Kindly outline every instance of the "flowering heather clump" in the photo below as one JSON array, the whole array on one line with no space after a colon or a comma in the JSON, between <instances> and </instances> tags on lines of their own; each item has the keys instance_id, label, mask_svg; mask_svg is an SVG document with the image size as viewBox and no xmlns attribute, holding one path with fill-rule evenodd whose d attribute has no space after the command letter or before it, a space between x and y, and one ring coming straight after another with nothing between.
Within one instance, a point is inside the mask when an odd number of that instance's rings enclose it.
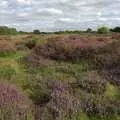
<instances>
[{"instance_id":1,"label":"flowering heather clump","mask_svg":"<svg viewBox=\"0 0 120 120\"><path fill-rule=\"evenodd\" d=\"M2 55L6 55L7 54L15 51L14 45L10 42L5 40L0 40L0 57Z\"/></svg>"},{"instance_id":2,"label":"flowering heather clump","mask_svg":"<svg viewBox=\"0 0 120 120\"><path fill-rule=\"evenodd\" d=\"M80 108L80 103L79 99L76 98L70 94L69 90L69 86L64 86L63 84L59 83L56 82L53 86L51 90L50 97L49 101L46 103L45 104L43 109L43 107L39 107L39 105L36 109L36 115L38 119L35 120L39 120L40 117L40 120L44 120L45 118L48 119L45 117L49 115L49 120L70 120L74 118L74 117L78 117L75 115L79 112Z\"/></svg>"},{"instance_id":3,"label":"flowering heather clump","mask_svg":"<svg viewBox=\"0 0 120 120\"><path fill-rule=\"evenodd\" d=\"M23 58L26 63L27 61L28 65L32 66L30 67L36 67L34 68L38 67L41 67L46 66L52 62L48 59L46 59L42 56L38 56L35 54L31 54L29 55L28 55Z\"/></svg>"},{"instance_id":4,"label":"flowering heather clump","mask_svg":"<svg viewBox=\"0 0 120 120\"><path fill-rule=\"evenodd\" d=\"M112 42L110 38L110 41L108 38L96 37L89 37L73 36L66 36L64 37L60 37L52 38L48 39L48 41L47 43L43 45L39 45L35 47L34 51L34 55L35 54L39 56L45 56L43 57L57 60L67 60L78 61L82 59L88 58L92 58L96 53L98 48L105 46L106 44Z\"/></svg>"},{"instance_id":5,"label":"flowering heather clump","mask_svg":"<svg viewBox=\"0 0 120 120\"><path fill-rule=\"evenodd\" d=\"M109 118L111 120L112 118L112 117L116 120L115 117L115 115L119 114L119 109L120 105L118 99L117 101L111 100L105 96L103 95L91 95L87 96L85 100L84 99L82 106L83 104L83 108L86 113L90 116L97 116L101 118Z\"/></svg>"},{"instance_id":6,"label":"flowering heather clump","mask_svg":"<svg viewBox=\"0 0 120 120\"><path fill-rule=\"evenodd\" d=\"M71 86L74 90L74 88L77 89L84 89L82 90L89 92L87 93L99 94L103 94L105 91L107 83L107 80L99 75L97 72L98 71L87 71L89 72L85 72L81 74L78 76L77 75L76 83L72 83Z\"/></svg>"},{"instance_id":7,"label":"flowering heather clump","mask_svg":"<svg viewBox=\"0 0 120 120\"><path fill-rule=\"evenodd\" d=\"M103 73L106 78L113 83L118 84L116 85L120 85L120 62L119 63L120 59L120 41L116 41L118 42L114 42L105 46L104 48L99 49L98 53L95 57L95 61L96 59L95 64L96 66L95 67L100 70L100 73Z\"/></svg>"},{"instance_id":8,"label":"flowering heather clump","mask_svg":"<svg viewBox=\"0 0 120 120\"><path fill-rule=\"evenodd\" d=\"M57 118L55 119L60 120L64 119L67 120L67 119L69 120L75 118L73 117L77 117L76 115L79 111L81 106L80 101L80 100L70 94L69 87L69 86L67 87L66 85L66 87L62 84L56 84L53 89L53 92L51 94L51 99L47 105L48 109L50 109L50 111L51 111L54 118L54 119Z\"/></svg>"},{"instance_id":9,"label":"flowering heather clump","mask_svg":"<svg viewBox=\"0 0 120 120\"><path fill-rule=\"evenodd\" d=\"M15 85L9 84L6 83L6 84L1 83L0 86L0 119L3 120L27 120L28 116L29 118L30 110L29 110L31 102L28 99L28 98L23 95L23 94Z\"/></svg>"}]
</instances>

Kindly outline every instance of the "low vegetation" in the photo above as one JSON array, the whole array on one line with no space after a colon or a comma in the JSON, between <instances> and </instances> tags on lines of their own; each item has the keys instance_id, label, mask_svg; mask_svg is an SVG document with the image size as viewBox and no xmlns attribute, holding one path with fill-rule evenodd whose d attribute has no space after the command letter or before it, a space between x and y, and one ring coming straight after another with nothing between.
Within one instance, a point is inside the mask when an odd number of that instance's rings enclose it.
<instances>
[{"instance_id":1,"label":"low vegetation","mask_svg":"<svg viewBox=\"0 0 120 120\"><path fill-rule=\"evenodd\" d=\"M67 30L67 33L44 34L42 33L38 34L37 29L35 34L31 33L21 33L17 35L1 35L0 38L0 119L3 120L119 120L120 118L120 62L120 33L112 33L104 31L99 33L93 33L92 29L87 29L86 33L69 33Z\"/></svg>"}]
</instances>

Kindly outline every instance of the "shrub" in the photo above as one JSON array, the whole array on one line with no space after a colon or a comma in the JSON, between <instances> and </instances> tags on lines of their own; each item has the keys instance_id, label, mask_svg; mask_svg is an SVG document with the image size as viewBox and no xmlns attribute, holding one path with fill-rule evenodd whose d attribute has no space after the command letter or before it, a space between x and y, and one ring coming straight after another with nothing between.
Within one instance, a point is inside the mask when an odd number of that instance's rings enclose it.
<instances>
[{"instance_id":1,"label":"shrub","mask_svg":"<svg viewBox=\"0 0 120 120\"><path fill-rule=\"evenodd\" d=\"M0 56L3 56L11 53L15 51L14 45L8 41L4 40L0 40Z\"/></svg>"},{"instance_id":2,"label":"shrub","mask_svg":"<svg viewBox=\"0 0 120 120\"><path fill-rule=\"evenodd\" d=\"M18 66L16 62L14 61L0 60L0 77L10 77L17 74L18 70Z\"/></svg>"},{"instance_id":3,"label":"shrub","mask_svg":"<svg viewBox=\"0 0 120 120\"><path fill-rule=\"evenodd\" d=\"M109 42L112 40L106 37L92 37L94 36L88 37L90 36L86 37L76 36L72 35L72 36L59 37L53 38L48 39L48 41L47 43L38 45L34 48L33 53L37 55L38 56L44 56L46 58L57 60L70 61L74 62L82 60L89 60L93 59L94 55L96 54L98 49L103 47L104 46Z\"/></svg>"},{"instance_id":4,"label":"shrub","mask_svg":"<svg viewBox=\"0 0 120 120\"><path fill-rule=\"evenodd\" d=\"M119 63L120 59L120 42L118 41L116 42L114 42L107 45L100 49L99 50L97 54L95 56L95 62L94 60L95 69L99 69L100 71L106 78L107 79L111 82L115 84L120 85L120 73L119 75L120 65Z\"/></svg>"},{"instance_id":5,"label":"shrub","mask_svg":"<svg viewBox=\"0 0 120 120\"><path fill-rule=\"evenodd\" d=\"M34 102L37 106L36 107L36 117L42 120L44 120L49 115L50 118L48 120L58 119L59 120L64 119L68 119L68 120L74 117L74 116L79 110L80 104L78 99L73 96L69 93L69 90L68 86L55 80L50 79L44 80L40 76L36 76L35 78L34 76L34 83L33 81L30 87L30 97Z\"/></svg>"},{"instance_id":6,"label":"shrub","mask_svg":"<svg viewBox=\"0 0 120 120\"><path fill-rule=\"evenodd\" d=\"M73 36L71 39L70 37L70 41L68 37L67 40L62 39L58 38L59 39L48 40L48 42L47 43L43 45L39 45L35 47L33 53L37 55L38 56L45 56L43 57L48 58L56 60L72 61L79 61L84 55L84 59L87 58L92 57L92 56L94 53L94 48L90 47L91 46L86 46L86 48L81 45L81 41L78 40L80 39L74 40L75 39Z\"/></svg>"},{"instance_id":7,"label":"shrub","mask_svg":"<svg viewBox=\"0 0 120 120\"><path fill-rule=\"evenodd\" d=\"M110 30L113 32L120 32L120 27L116 26L118 27L116 27Z\"/></svg>"},{"instance_id":8,"label":"shrub","mask_svg":"<svg viewBox=\"0 0 120 120\"><path fill-rule=\"evenodd\" d=\"M108 28L104 26L99 28L98 28L97 32L100 33L108 33L109 32L109 28Z\"/></svg>"},{"instance_id":9,"label":"shrub","mask_svg":"<svg viewBox=\"0 0 120 120\"><path fill-rule=\"evenodd\" d=\"M38 30L34 30L33 33L36 34L40 34L40 31Z\"/></svg>"},{"instance_id":10,"label":"shrub","mask_svg":"<svg viewBox=\"0 0 120 120\"><path fill-rule=\"evenodd\" d=\"M0 37L0 41L1 40L11 41L11 37L8 35L1 35Z\"/></svg>"},{"instance_id":11,"label":"shrub","mask_svg":"<svg viewBox=\"0 0 120 120\"><path fill-rule=\"evenodd\" d=\"M29 48L30 49L34 48L35 47L37 43L37 39L31 39L33 40L28 40L25 42L25 46Z\"/></svg>"},{"instance_id":12,"label":"shrub","mask_svg":"<svg viewBox=\"0 0 120 120\"><path fill-rule=\"evenodd\" d=\"M76 83L73 83L72 88L78 88L82 89L87 92L89 93L98 94L103 94L104 93L106 88L107 82L105 79L106 78L101 77L97 72L98 71L87 71L89 72L81 73L78 77L77 75Z\"/></svg>"},{"instance_id":13,"label":"shrub","mask_svg":"<svg viewBox=\"0 0 120 120\"><path fill-rule=\"evenodd\" d=\"M8 34L12 35L17 34L17 30L14 28L9 28L5 26L0 26L0 34L4 35L8 35Z\"/></svg>"},{"instance_id":14,"label":"shrub","mask_svg":"<svg viewBox=\"0 0 120 120\"><path fill-rule=\"evenodd\" d=\"M84 100L84 110L87 112L88 116L99 116L97 117L102 118L106 120L107 120L111 119L110 120L114 118L116 120L115 116L119 114L118 112L119 108L119 101L116 101L110 100L106 97L103 95L99 96L101 95L97 96L89 95L87 99Z\"/></svg>"},{"instance_id":15,"label":"shrub","mask_svg":"<svg viewBox=\"0 0 120 120\"><path fill-rule=\"evenodd\" d=\"M90 29L89 27L86 31L86 32L91 33L92 31L91 27Z\"/></svg>"},{"instance_id":16,"label":"shrub","mask_svg":"<svg viewBox=\"0 0 120 120\"><path fill-rule=\"evenodd\" d=\"M29 66L34 68L39 67L43 67L47 66L51 64L51 61L50 60L43 57L44 56L39 56L35 54L32 53L28 55L23 58L23 59L25 62L25 64L26 62L28 66L29 64Z\"/></svg>"},{"instance_id":17,"label":"shrub","mask_svg":"<svg viewBox=\"0 0 120 120\"><path fill-rule=\"evenodd\" d=\"M18 89L15 85L2 83L0 85L0 119L3 120L29 120L30 115L30 113L32 117L31 107L30 109L31 104L30 100L26 97L25 96L19 88Z\"/></svg>"}]
</instances>

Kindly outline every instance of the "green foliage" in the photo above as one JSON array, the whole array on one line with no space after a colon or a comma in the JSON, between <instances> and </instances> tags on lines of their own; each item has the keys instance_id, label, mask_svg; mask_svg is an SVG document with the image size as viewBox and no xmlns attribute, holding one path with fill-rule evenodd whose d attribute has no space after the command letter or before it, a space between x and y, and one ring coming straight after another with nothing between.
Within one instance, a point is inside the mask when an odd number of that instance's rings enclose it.
<instances>
[{"instance_id":1,"label":"green foliage","mask_svg":"<svg viewBox=\"0 0 120 120\"><path fill-rule=\"evenodd\" d=\"M110 83L110 79L105 79L102 75L102 69L92 68L93 64L96 64L89 61L92 59L83 59L79 61L73 61L75 62L67 61L63 61L58 59L58 61L52 60L52 64L48 64L47 66L42 66L38 68L29 66L22 61L24 56L28 55L32 51L28 49L22 49L19 51L17 51L11 55L6 54L6 56L0 57L0 81L14 82L22 88L26 94L32 101L33 104L40 109L33 115L30 110L27 114L27 118L24 120L36 120L35 116L39 115L39 119L41 119L41 111L44 114L41 120L50 120L56 119L54 115L59 114L55 108L58 104L61 108L63 107L70 112L62 111L71 115L73 117L66 119L57 119L60 120L120 120L120 116L119 101L120 99L119 84L117 85ZM17 42L21 41L24 45L31 49L36 45L37 41L35 38L39 40L43 39L40 44L47 38L54 36L47 36L37 35L33 37L29 37L26 41L26 36L20 35L21 39L18 40L19 36L14 38ZM0 119L7 120L14 120L15 114L16 116L16 111L12 111L12 109L4 108L0 110ZM68 103L71 107L72 98L77 98L80 102L80 106L81 112L78 111L74 114L71 113L71 109L68 109ZM111 58L106 55L103 50L103 56L107 57L107 59L112 66L119 66L119 60L117 64L112 64L113 58L115 62L117 57L118 58L119 52L116 58L116 56ZM118 43L113 47L117 49L113 49L110 45L111 51L107 50L111 54L113 50L113 55L115 55L115 52L119 51ZM55 56L60 55L58 51L58 47L55 47L55 50L58 52ZM48 49L47 53L52 50L52 46L50 50L47 46L44 50ZM69 48L65 48L65 50L69 50L71 54L72 50L71 47ZM73 39L71 40L75 42L74 38L75 37L71 35ZM39 55L40 59L36 59L40 62L41 58ZM81 58L85 58L84 54ZM14 40L11 40L11 43L14 42ZM46 58L41 60L43 61L47 59ZM59 52L62 54L64 51ZM77 53L74 52L73 56ZM103 60L104 64L106 59ZM89 54L93 54L90 51ZM66 102L66 96L68 97ZM50 97L54 97L54 101L52 98ZM50 106L45 106L49 104ZM13 116L11 118L11 113ZM78 55L75 56L78 58ZM95 39L97 39L96 37L95 35ZM50 44L54 44L53 42ZM79 52L79 48L77 51ZM51 100L52 104L50 104ZM66 104L62 104L65 102ZM115 79L111 80L114 81ZM58 109L59 111L59 106Z\"/></svg>"},{"instance_id":2,"label":"green foliage","mask_svg":"<svg viewBox=\"0 0 120 120\"><path fill-rule=\"evenodd\" d=\"M0 26L0 35L9 35L7 34L13 35L17 34L17 30L14 28L9 28L5 26Z\"/></svg>"},{"instance_id":3,"label":"green foliage","mask_svg":"<svg viewBox=\"0 0 120 120\"><path fill-rule=\"evenodd\" d=\"M11 60L7 61L9 60L0 60L0 77L10 77L15 76L18 72L18 65L15 61Z\"/></svg>"},{"instance_id":4,"label":"green foliage","mask_svg":"<svg viewBox=\"0 0 120 120\"><path fill-rule=\"evenodd\" d=\"M104 33L108 33L109 32L109 28L104 26L103 26L99 28L98 28L97 32L103 34Z\"/></svg>"},{"instance_id":5,"label":"green foliage","mask_svg":"<svg viewBox=\"0 0 120 120\"><path fill-rule=\"evenodd\" d=\"M90 29L89 27L86 31L86 32L91 33L92 31L91 27Z\"/></svg>"},{"instance_id":6,"label":"green foliage","mask_svg":"<svg viewBox=\"0 0 120 120\"><path fill-rule=\"evenodd\" d=\"M106 96L107 96L112 99L116 99L120 100L120 96L119 89L117 88L118 87L111 84L109 82L106 87L106 93L105 91Z\"/></svg>"},{"instance_id":7,"label":"green foliage","mask_svg":"<svg viewBox=\"0 0 120 120\"><path fill-rule=\"evenodd\" d=\"M33 33L36 34L40 34L40 31L36 29L37 30L33 30Z\"/></svg>"},{"instance_id":8,"label":"green foliage","mask_svg":"<svg viewBox=\"0 0 120 120\"><path fill-rule=\"evenodd\" d=\"M36 45L38 40L36 39L31 39L33 40L28 40L25 44L25 46L29 48L30 49L34 48Z\"/></svg>"},{"instance_id":9,"label":"green foliage","mask_svg":"<svg viewBox=\"0 0 120 120\"><path fill-rule=\"evenodd\" d=\"M113 32L120 32L120 27L116 26L118 27L116 27L110 30Z\"/></svg>"}]
</instances>

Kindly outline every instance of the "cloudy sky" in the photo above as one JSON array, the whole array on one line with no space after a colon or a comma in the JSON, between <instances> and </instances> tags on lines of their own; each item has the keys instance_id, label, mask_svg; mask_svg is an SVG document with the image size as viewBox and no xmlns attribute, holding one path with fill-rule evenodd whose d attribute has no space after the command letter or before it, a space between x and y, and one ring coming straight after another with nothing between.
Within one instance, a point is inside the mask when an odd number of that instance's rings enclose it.
<instances>
[{"instance_id":1,"label":"cloudy sky","mask_svg":"<svg viewBox=\"0 0 120 120\"><path fill-rule=\"evenodd\" d=\"M77 29L75 30L85 29L89 27L92 28L96 28L101 25L109 25L110 27L120 25L120 0L0 0L0 25L4 25L12 27L16 27L18 30L31 31L34 29L38 29L41 31L49 31L64 30L68 29L73 30Z\"/></svg>"}]
</instances>

